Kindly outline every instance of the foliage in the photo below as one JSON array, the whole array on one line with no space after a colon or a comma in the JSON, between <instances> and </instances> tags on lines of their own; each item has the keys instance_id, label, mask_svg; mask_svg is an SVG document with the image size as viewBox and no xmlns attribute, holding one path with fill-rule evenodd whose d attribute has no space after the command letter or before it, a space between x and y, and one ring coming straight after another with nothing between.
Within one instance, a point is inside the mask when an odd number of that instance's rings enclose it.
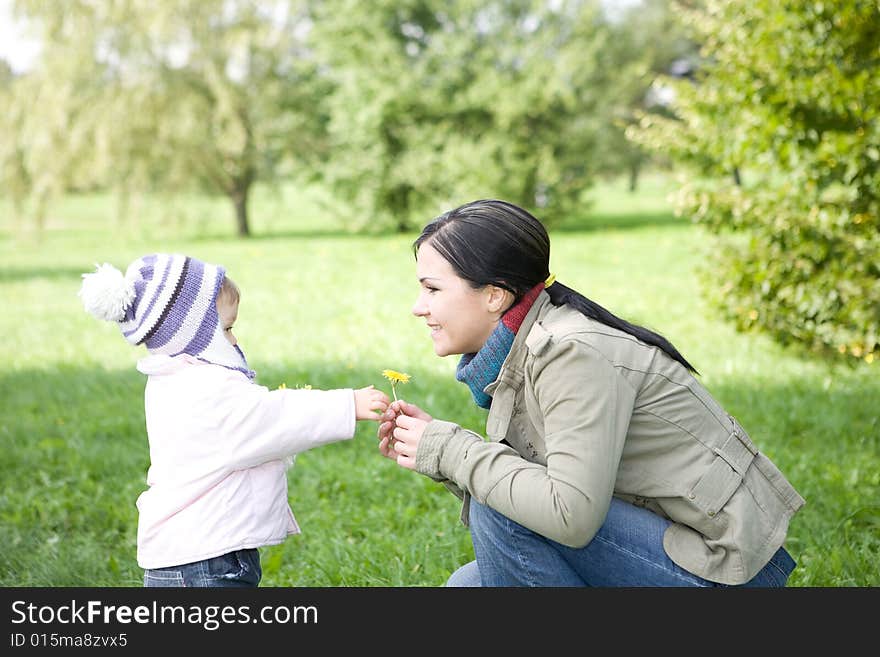
<instances>
[{"instance_id":1,"label":"foliage","mask_svg":"<svg viewBox=\"0 0 880 657\"><path fill-rule=\"evenodd\" d=\"M16 5L45 45L34 71L1 85L12 110L0 120L0 175L21 213L27 200L40 218L65 189L113 188L120 221L137 215L146 193L159 190L169 196L200 190L227 197L235 208L237 233L249 234L249 195L255 182L323 179L336 196L337 209L352 229L410 228L451 206L477 197L496 196L538 209L550 224L585 206L585 196L596 177L630 170L634 181L647 152L622 138L634 108L642 107L652 72L665 70L686 46L664 0L647 0L624 9L596 0L537 1L389 0L367 3L346 0L208 0L45 3L38 0L17 0Z\"/></svg>"},{"instance_id":2,"label":"foliage","mask_svg":"<svg viewBox=\"0 0 880 657\"><path fill-rule=\"evenodd\" d=\"M494 2L422 0L363 3L339 0L318 4L313 42L335 83L335 92L328 100L333 157L324 165L324 179L345 198L364 225L380 227L391 224L402 230L422 225L424 219L472 198L499 197L536 209L551 224L584 204L584 194L598 174L619 168L620 141L608 137L621 131L617 121L648 87L646 72L655 50L628 48L613 39L648 25L659 43L665 40L657 24L620 22L613 31L598 2L587 0L547 3L524 0Z\"/></svg>"},{"instance_id":3,"label":"foliage","mask_svg":"<svg viewBox=\"0 0 880 657\"><path fill-rule=\"evenodd\" d=\"M873 361L880 353L880 151L880 5L853 0L828 3L782 3L765 0L745 4L714 1L694 4L684 15L704 49L697 83L665 80L676 92L676 119L648 116L628 134L639 143L692 165L695 175L680 190L677 210L710 228L720 238L707 265L714 300L741 328L762 328L784 342L796 342L812 349Z\"/></svg>"},{"instance_id":4,"label":"foliage","mask_svg":"<svg viewBox=\"0 0 880 657\"><path fill-rule=\"evenodd\" d=\"M7 132L20 135L33 190L43 200L70 188L108 185L119 192L123 208L131 195L158 188L170 193L197 186L233 202L238 234L249 235L247 204L253 183L296 175L303 163L319 156L322 117L317 100L326 92L304 50L302 25L307 21L305 10L294 0L263 3L221 0L191 0L171 3L128 0L111 3L86 2L48 3L20 0L18 7L43 29L43 53L37 69L11 85L14 112L27 112L26 118L10 125ZM0 155L11 171L16 160Z\"/></svg>"},{"instance_id":5,"label":"foliage","mask_svg":"<svg viewBox=\"0 0 880 657\"><path fill-rule=\"evenodd\" d=\"M7 109L0 114L0 148L0 189L4 190L3 196L12 202L14 215L19 216L23 213L23 206L31 191L31 181L25 168L25 146L22 139L21 128L23 121L22 108L14 103L12 85L14 77L5 62L0 61L0 106Z\"/></svg>"},{"instance_id":6,"label":"foliage","mask_svg":"<svg viewBox=\"0 0 880 657\"><path fill-rule=\"evenodd\" d=\"M642 0L634 3L624 3L609 20L610 37L601 52L602 68L609 74L604 86L616 97L608 124L599 131L595 154L601 161L603 175L612 177L623 173L630 175L630 189L635 191L641 167L652 164L668 165L668 160L663 153L652 153L626 136L626 128L637 123L641 114L648 112L669 115L662 99L653 94L652 83L657 76L669 74L682 64L688 65L696 56L698 48L687 36L677 14L671 11L667 0Z\"/></svg>"}]
</instances>

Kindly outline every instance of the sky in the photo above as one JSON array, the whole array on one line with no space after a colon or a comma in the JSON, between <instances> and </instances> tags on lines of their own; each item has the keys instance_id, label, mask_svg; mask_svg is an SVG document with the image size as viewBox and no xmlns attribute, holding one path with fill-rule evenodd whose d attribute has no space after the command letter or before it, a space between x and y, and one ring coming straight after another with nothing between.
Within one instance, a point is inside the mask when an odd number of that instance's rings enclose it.
<instances>
[{"instance_id":1,"label":"sky","mask_svg":"<svg viewBox=\"0 0 880 657\"><path fill-rule=\"evenodd\" d=\"M12 20L11 0L0 0L0 58L5 59L16 73L27 69L30 63L39 50L37 43L26 38L24 34L24 26Z\"/></svg>"},{"instance_id":2,"label":"sky","mask_svg":"<svg viewBox=\"0 0 880 657\"><path fill-rule=\"evenodd\" d=\"M28 69L31 62L39 52L39 43L26 37L26 26L19 21L12 20L12 0L0 0L0 58L5 59L16 73L20 73ZM612 12L639 2L641 0L602 0L608 12Z\"/></svg>"}]
</instances>

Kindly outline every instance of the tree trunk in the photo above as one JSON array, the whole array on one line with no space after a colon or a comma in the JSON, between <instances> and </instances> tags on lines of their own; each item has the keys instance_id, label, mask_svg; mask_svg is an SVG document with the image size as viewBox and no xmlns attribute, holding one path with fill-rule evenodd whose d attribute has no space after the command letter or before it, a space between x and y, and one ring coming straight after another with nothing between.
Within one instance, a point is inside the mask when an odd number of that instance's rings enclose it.
<instances>
[{"instance_id":1,"label":"tree trunk","mask_svg":"<svg viewBox=\"0 0 880 657\"><path fill-rule=\"evenodd\" d=\"M42 239L44 232L48 207L48 195L44 192L39 192L37 196L34 209L34 223L37 237Z\"/></svg>"},{"instance_id":2,"label":"tree trunk","mask_svg":"<svg viewBox=\"0 0 880 657\"><path fill-rule=\"evenodd\" d=\"M410 193L412 188L407 185L400 185L388 191L387 196L387 204L397 224L396 229L398 233L403 233L409 230L409 223L408 219L410 203L409 200Z\"/></svg>"},{"instance_id":3,"label":"tree trunk","mask_svg":"<svg viewBox=\"0 0 880 657\"><path fill-rule=\"evenodd\" d=\"M637 191L638 182L640 170L640 160L634 160L630 162L629 173L629 192L633 193Z\"/></svg>"},{"instance_id":4,"label":"tree trunk","mask_svg":"<svg viewBox=\"0 0 880 657\"><path fill-rule=\"evenodd\" d=\"M17 194L12 197L13 207L13 216L15 231L18 233L22 232L22 228L25 222L25 215L26 211L25 206L25 201Z\"/></svg>"},{"instance_id":5,"label":"tree trunk","mask_svg":"<svg viewBox=\"0 0 880 657\"><path fill-rule=\"evenodd\" d=\"M115 196L115 205L116 225L117 229L124 229L128 223L130 216L130 193L124 184L117 188Z\"/></svg>"},{"instance_id":6,"label":"tree trunk","mask_svg":"<svg viewBox=\"0 0 880 657\"><path fill-rule=\"evenodd\" d=\"M235 209L237 233L239 237L249 237L250 233L248 221L248 207L247 209L250 183L242 183L232 192L231 196Z\"/></svg>"}]
</instances>

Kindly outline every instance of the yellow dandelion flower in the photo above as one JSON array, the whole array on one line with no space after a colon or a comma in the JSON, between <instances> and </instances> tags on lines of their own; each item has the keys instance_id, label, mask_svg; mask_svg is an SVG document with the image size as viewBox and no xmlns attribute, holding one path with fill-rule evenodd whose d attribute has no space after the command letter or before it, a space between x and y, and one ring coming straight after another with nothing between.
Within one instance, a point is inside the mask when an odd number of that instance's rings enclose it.
<instances>
[{"instance_id":1,"label":"yellow dandelion flower","mask_svg":"<svg viewBox=\"0 0 880 657\"><path fill-rule=\"evenodd\" d=\"M396 390L396 384L400 383L404 384L409 382L412 377L408 374L388 369L382 370L382 375L391 382L392 391L395 401L397 401Z\"/></svg>"},{"instance_id":2,"label":"yellow dandelion flower","mask_svg":"<svg viewBox=\"0 0 880 657\"><path fill-rule=\"evenodd\" d=\"M385 378L394 383L400 382L401 383L408 383L411 378L409 374L403 373L388 369L382 370L382 374Z\"/></svg>"},{"instance_id":3,"label":"yellow dandelion flower","mask_svg":"<svg viewBox=\"0 0 880 657\"><path fill-rule=\"evenodd\" d=\"M287 389L287 388L286 384L282 382L278 387L278 389Z\"/></svg>"}]
</instances>

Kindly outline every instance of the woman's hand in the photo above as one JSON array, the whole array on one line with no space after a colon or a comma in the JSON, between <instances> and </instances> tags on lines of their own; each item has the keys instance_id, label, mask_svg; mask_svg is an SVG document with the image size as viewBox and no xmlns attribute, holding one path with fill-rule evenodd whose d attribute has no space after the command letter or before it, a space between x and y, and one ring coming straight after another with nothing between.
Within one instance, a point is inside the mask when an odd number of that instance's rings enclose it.
<instances>
[{"instance_id":1,"label":"woman's hand","mask_svg":"<svg viewBox=\"0 0 880 657\"><path fill-rule=\"evenodd\" d=\"M393 440L392 448L397 452L397 464L414 471L416 466L416 456L421 439L428 422L420 417L414 417L402 414L396 418L395 427L392 432Z\"/></svg>"},{"instance_id":2,"label":"woman's hand","mask_svg":"<svg viewBox=\"0 0 880 657\"><path fill-rule=\"evenodd\" d=\"M377 432L380 453L387 458L397 461L399 465L414 470L415 462L415 454L425 425L433 419L430 415L415 405L401 400L392 403L385 412ZM395 446L402 440L406 440L404 447L400 448ZM415 427L414 422L419 423L421 428ZM397 430L401 430L401 436L397 435Z\"/></svg>"}]
</instances>

